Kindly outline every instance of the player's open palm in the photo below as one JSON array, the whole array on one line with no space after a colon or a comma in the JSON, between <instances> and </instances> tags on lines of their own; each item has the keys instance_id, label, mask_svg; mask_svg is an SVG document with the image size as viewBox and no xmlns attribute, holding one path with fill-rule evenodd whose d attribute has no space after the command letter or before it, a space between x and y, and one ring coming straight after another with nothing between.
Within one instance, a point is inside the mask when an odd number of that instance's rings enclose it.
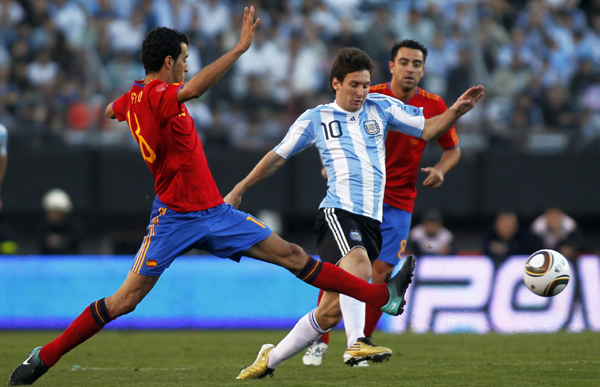
<instances>
[{"instance_id":1,"label":"player's open palm","mask_svg":"<svg viewBox=\"0 0 600 387\"><path fill-rule=\"evenodd\" d=\"M243 52L247 51L251 45L254 35L256 29L261 19L254 20L254 13L255 11L252 5L249 9L247 6L244 10L243 22L242 27L240 40L238 46Z\"/></svg>"},{"instance_id":2,"label":"player's open palm","mask_svg":"<svg viewBox=\"0 0 600 387\"><path fill-rule=\"evenodd\" d=\"M458 111L461 116L466 113L472 109L482 97L484 88L484 87L480 85L478 86L472 87L460 96L455 103L454 106Z\"/></svg>"}]
</instances>

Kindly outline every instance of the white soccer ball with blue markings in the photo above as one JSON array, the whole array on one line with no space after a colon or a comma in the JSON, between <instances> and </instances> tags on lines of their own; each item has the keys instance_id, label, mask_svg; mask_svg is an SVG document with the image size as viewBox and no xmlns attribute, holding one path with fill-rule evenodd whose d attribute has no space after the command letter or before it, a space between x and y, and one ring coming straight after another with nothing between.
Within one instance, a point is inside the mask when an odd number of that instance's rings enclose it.
<instances>
[{"instance_id":1,"label":"white soccer ball with blue markings","mask_svg":"<svg viewBox=\"0 0 600 387\"><path fill-rule=\"evenodd\" d=\"M553 250L545 249L534 253L528 258L524 268L524 282L529 289L536 294L545 297L552 297L562 292L568 284L570 277L570 267L566 258L558 252Z\"/></svg>"}]
</instances>

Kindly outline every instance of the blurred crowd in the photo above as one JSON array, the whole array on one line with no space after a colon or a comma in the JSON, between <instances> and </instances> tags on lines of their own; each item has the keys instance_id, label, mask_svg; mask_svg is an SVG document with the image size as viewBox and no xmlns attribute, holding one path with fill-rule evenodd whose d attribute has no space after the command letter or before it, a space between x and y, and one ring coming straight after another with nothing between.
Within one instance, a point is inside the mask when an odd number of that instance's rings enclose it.
<instances>
[{"instance_id":1,"label":"blurred crowd","mask_svg":"<svg viewBox=\"0 0 600 387\"><path fill-rule=\"evenodd\" d=\"M588 248L585 243L577 222L560 208L554 206L548 208L530 223L529 227L525 227L515 212L507 210L498 212L489 228L482 233L481 250L468 251L458 248L454 233L445 227L441 212L435 208L428 209L421 214L420 222L411 229L409 236L407 252L418 255L428 255L481 254L491 257L497 265L501 265L504 260L513 255L530 255L534 252L541 249L549 249L557 251L571 260L575 259Z\"/></svg>"},{"instance_id":2,"label":"blurred crowd","mask_svg":"<svg viewBox=\"0 0 600 387\"><path fill-rule=\"evenodd\" d=\"M24 145L33 147L71 145L136 147L126 126L103 118L105 105L129 89L132 81L144 78L139 52L146 32L157 26L173 27L189 35L189 76L230 49L238 41L243 7L253 3L261 20L253 46L212 90L200 99L187 104L203 139L239 148L268 149L279 141L295 118L306 109L333 100L327 89L329 67L339 48L353 45L366 51L377 63L372 83L389 81L389 52L394 42L411 37L426 45L429 50L422 87L445 98L449 106L469 85L485 84L486 98L457 125L462 150L483 150L495 145L532 151L582 148L597 144L600 133L600 0L434 0L412 1L360 0L73 0L0 0L0 121L8 127L14 146Z\"/></svg>"}]
</instances>

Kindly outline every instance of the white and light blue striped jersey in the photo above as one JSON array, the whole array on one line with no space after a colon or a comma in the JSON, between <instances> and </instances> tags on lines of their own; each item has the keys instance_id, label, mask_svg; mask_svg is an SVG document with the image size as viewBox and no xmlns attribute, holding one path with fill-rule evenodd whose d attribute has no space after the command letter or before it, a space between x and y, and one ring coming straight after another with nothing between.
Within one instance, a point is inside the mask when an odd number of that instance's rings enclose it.
<instances>
[{"instance_id":1,"label":"white and light blue striped jersey","mask_svg":"<svg viewBox=\"0 0 600 387\"><path fill-rule=\"evenodd\" d=\"M385 172L385 140L388 130L395 130L419 138L423 130L425 121L421 108L405 105L399 100L377 93L370 93L362 109L355 112L348 112L339 107L336 102L316 107L303 113L290 128L282 142L274 148L275 152L285 159L311 145L316 145L319 151L328 176L328 188L327 193L319 208L337 208L381 221L384 189L386 177Z\"/></svg>"}]
</instances>

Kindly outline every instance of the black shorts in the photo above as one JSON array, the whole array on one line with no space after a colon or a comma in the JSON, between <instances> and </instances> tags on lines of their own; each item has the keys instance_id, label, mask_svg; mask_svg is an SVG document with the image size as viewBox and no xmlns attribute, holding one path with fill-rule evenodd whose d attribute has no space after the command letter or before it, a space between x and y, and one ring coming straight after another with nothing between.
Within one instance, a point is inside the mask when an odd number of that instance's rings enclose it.
<instances>
[{"instance_id":1,"label":"black shorts","mask_svg":"<svg viewBox=\"0 0 600 387\"><path fill-rule=\"evenodd\" d=\"M355 247L361 247L365 249L371 262L377 258L380 252L382 244L382 240L379 221L365 216L357 215L347 211L335 208L321 208L317 217L315 227L315 239L319 254L322 261L336 264Z\"/></svg>"}]
</instances>

